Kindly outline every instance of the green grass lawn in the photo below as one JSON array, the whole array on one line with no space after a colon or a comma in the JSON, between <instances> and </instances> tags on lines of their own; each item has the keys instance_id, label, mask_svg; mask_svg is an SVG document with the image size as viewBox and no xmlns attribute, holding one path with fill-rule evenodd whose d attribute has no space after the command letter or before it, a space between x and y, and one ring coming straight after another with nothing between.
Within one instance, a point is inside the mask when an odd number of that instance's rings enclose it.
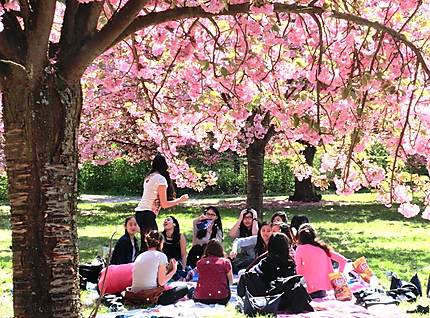
<instances>
[{"instance_id":1,"label":"green grass lawn","mask_svg":"<svg viewBox=\"0 0 430 318\"><path fill-rule=\"evenodd\" d=\"M385 271L395 271L402 279L409 280L415 272L419 273L421 281L425 284L430 273L430 222L418 217L411 219L406 219L397 212L396 208L389 209L375 202L373 194L363 193L343 198L333 195L325 195L322 199L336 202L330 205L314 205L294 206L284 209L290 217L295 214L306 214L317 229L323 239L341 253L352 260L365 255L371 268L377 275L384 286L388 286L388 281L385 275ZM116 231L115 239L119 238L124 232L122 224L126 216L132 214L136 203L94 204L87 204L83 203L78 205L80 212L78 224L80 255L82 262L91 261L97 254L100 247L109 245L109 237ZM10 226L7 206L0 206L0 317L12 316L11 290L12 286L12 270L10 246ZM165 216L173 214L177 217L188 241L191 242L192 219L201 213L202 207L197 205L195 200L192 206L174 208L164 212L157 218L160 227ZM240 209L220 207L223 220L224 234L233 225ZM269 220L271 213L282 208L271 203L272 210L265 211L265 218ZM226 234L225 249L229 251L231 244L231 240ZM204 200L201 204L217 204L216 198L209 201Z\"/></svg>"}]
</instances>

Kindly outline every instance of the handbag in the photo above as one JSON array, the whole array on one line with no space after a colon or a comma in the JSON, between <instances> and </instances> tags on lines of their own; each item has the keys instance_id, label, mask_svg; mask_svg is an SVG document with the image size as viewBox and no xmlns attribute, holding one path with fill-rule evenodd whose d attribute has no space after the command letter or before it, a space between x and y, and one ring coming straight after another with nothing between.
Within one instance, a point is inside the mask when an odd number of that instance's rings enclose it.
<instances>
[{"instance_id":1,"label":"handbag","mask_svg":"<svg viewBox=\"0 0 430 318\"><path fill-rule=\"evenodd\" d=\"M276 314L283 294L272 295L262 296L252 296L246 287L245 296L243 302L243 313L249 316L254 316L257 314L265 315L268 314Z\"/></svg>"},{"instance_id":2,"label":"handbag","mask_svg":"<svg viewBox=\"0 0 430 318\"><path fill-rule=\"evenodd\" d=\"M164 290L164 286L159 286L155 288L142 290L136 293L131 291L129 286L125 291L124 296L125 301L133 305L152 305L157 304L158 300L159 297L163 294Z\"/></svg>"}]
</instances>

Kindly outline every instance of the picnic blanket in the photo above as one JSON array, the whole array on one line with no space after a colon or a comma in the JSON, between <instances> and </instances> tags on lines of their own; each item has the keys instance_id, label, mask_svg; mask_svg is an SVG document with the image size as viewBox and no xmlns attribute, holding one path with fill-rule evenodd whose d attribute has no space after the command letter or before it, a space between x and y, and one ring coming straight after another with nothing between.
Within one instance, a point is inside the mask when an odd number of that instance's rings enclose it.
<instances>
[{"instance_id":1,"label":"picnic blanket","mask_svg":"<svg viewBox=\"0 0 430 318\"><path fill-rule=\"evenodd\" d=\"M354 304L354 300L350 301L337 301L332 293L329 292L326 298L313 300L311 304L316 311L315 312L300 314L288 314L278 313L277 318L408 318L396 305L379 305L373 306L368 309ZM164 306L159 305L154 307L143 309L136 309L127 311L102 314L97 315L97 317L104 318L131 318L182 317L192 318L205 317L229 317L231 314L231 309L227 310L225 305L207 305L196 302L192 300L184 300L172 305ZM229 304L235 306L237 299L237 294L236 285L232 285L231 290L232 295ZM195 286L195 283L186 283L190 287ZM176 282L171 284L173 286L184 283Z\"/></svg>"}]
</instances>

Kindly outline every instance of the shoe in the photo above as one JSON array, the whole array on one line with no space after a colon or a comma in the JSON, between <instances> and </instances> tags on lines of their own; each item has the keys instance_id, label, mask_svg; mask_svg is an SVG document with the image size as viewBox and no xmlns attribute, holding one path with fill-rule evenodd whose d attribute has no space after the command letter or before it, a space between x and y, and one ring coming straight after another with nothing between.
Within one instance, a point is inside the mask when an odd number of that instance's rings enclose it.
<instances>
[{"instance_id":1,"label":"shoe","mask_svg":"<svg viewBox=\"0 0 430 318\"><path fill-rule=\"evenodd\" d=\"M430 311L429 306L426 306L418 305L416 309L412 310L408 310L407 313L413 313L428 314Z\"/></svg>"}]
</instances>

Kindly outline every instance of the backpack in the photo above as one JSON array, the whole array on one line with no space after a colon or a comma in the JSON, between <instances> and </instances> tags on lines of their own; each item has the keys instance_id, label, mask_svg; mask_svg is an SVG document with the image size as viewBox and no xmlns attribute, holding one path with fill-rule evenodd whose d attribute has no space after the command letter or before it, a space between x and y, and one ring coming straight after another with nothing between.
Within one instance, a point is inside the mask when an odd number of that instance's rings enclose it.
<instances>
[{"instance_id":1,"label":"backpack","mask_svg":"<svg viewBox=\"0 0 430 318\"><path fill-rule=\"evenodd\" d=\"M82 285L86 285L86 282L90 282L95 284L99 281L98 280L100 273L105 266L104 260L99 256L97 256L97 258L93 260L93 262L89 264L80 264L78 267L81 283L80 282L81 288L85 286Z\"/></svg>"}]
</instances>

